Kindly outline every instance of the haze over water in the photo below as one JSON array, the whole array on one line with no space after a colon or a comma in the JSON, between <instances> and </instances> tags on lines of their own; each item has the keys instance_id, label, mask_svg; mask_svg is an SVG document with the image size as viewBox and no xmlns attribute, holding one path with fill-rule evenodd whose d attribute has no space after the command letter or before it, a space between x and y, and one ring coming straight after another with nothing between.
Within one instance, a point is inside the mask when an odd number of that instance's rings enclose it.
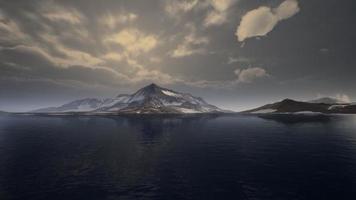
<instances>
[{"instance_id":1,"label":"haze over water","mask_svg":"<svg viewBox=\"0 0 356 200\"><path fill-rule=\"evenodd\" d=\"M70 116L59 117L33 116L0 116L0 199L126 199L314 199L354 199L356 194L356 116L306 116L302 117L290 116L264 118L256 116L232 115L186 116L86 117Z\"/></svg>"}]
</instances>

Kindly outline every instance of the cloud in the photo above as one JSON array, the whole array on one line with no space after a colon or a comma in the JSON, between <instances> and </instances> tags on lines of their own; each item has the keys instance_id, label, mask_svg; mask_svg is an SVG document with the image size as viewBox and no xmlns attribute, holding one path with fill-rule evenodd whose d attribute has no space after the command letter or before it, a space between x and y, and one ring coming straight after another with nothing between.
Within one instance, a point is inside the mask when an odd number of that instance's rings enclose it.
<instances>
[{"instance_id":1,"label":"cloud","mask_svg":"<svg viewBox=\"0 0 356 200\"><path fill-rule=\"evenodd\" d=\"M154 32L147 32L149 23L141 27L135 27L143 23L130 23L138 21L138 16L125 8L125 13L116 13L109 9L92 13L93 16L85 15L86 10L66 3L62 5L59 1L49 1L50 3L34 5L23 10L16 7L13 12L0 13L0 79L5 82L10 79L25 86L35 82L44 85L48 82L65 86L89 87L93 89L97 87L107 87L114 90L123 85L135 85L153 82L168 84L189 84L190 80L184 80L184 75L174 76L170 69L163 69L163 65L169 65L165 59L167 56L180 57L206 53L205 47L209 42L209 38L199 34L191 21L187 32L183 24L184 30L174 35L175 39L169 40L172 35L167 29ZM189 12L198 4L198 0L194 1L176 1L179 13ZM24 86L24 91L29 88ZM6 91L11 91L12 86Z\"/></svg>"},{"instance_id":2,"label":"cloud","mask_svg":"<svg viewBox=\"0 0 356 200\"><path fill-rule=\"evenodd\" d=\"M162 62L162 59L158 57L151 57L149 58L150 62L154 63L158 63Z\"/></svg>"},{"instance_id":3,"label":"cloud","mask_svg":"<svg viewBox=\"0 0 356 200\"><path fill-rule=\"evenodd\" d=\"M207 45L210 41L208 37L200 36L197 35L195 27L192 25L188 25L189 33L188 35L184 36L183 41L170 53L171 57L176 58L184 57L189 56L196 54L203 54L207 51L201 46Z\"/></svg>"},{"instance_id":4,"label":"cloud","mask_svg":"<svg viewBox=\"0 0 356 200\"><path fill-rule=\"evenodd\" d=\"M258 79L266 78L270 76L265 69L258 67L250 67L252 68L242 69L236 69L234 72L237 77L233 79L229 80L206 80L188 81L184 81L184 84L196 87L203 88L227 89L232 89L241 84L248 84L252 83Z\"/></svg>"},{"instance_id":5,"label":"cloud","mask_svg":"<svg viewBox=\"0 0 356 200\"><path fill-rule=\"evenodd\" d=\"M157 82L169 84L183 81L168 74L157 70L147 68L136 61L127 57L123 57L123 59L127 59L128 64L134 68L134 72L130 75L121 73L109 67L102 66L80 65L69 65L73 59L69 57L69 61L50 55L46 50L36 47L26 46L7 47L0 47L0 60L2 61L0 64L3 68L2 74L0 74L0 78L13 77L17 77L21 79L25 79L29 81L34 80L51 79L60 82L76 81L80 84L99 84L103 86L111 86L127 84L136 84L144 82ZM112 59L117 61L121 61L121 58L119 54L109 53L104 55L102 59ZM21 56L21 60L17 59ZM27 72L24 74L24 69ZM67 64L64 66L61 64ZM75 58L76 54L73 55Z\"/></svg>"},{"instance_id":6,"label":"cloud","mask_svg":"<svg viewBox=\"0 0 356 200\"><path fill-rule=\"evenodd\" d=\"M204 21L204 26L208 27L214 25L220 25L225 23L227 19L227 16L225 12L222 12L213 11L209 12Z\"/></svg>"},{"instance_id":7,"label":"cloud","mask_svg":"<svg viewBox=\"0 0 356 200\"><path fill-rule=\"evenodd\" d=\"M330 98L336 99L338 102L339 103L351 103L351 99L350 98L347 94L339 93L338 93L334 95L328 95L320 94L320 93L316 95L317 100L318 99L327 97Z\"/></svg>"},{"instance_id":8,"label":"cloud","mask_svg":"<svg viewBox=\"0 0 356 200\"><path fill-rule=\"evenodd\" d=\"M182 43L178 45L176 49L171 53L171 56L175 58L190 56L194 54L202 54L206 52L204 48L198 47L201 45L210 43L207 37L198 37L194 35L189 35L185 37Z\"/></svg>"},{"instance_id":9,"label":"cloud","mask_svg":"<svg viewBox=\"0 0 356 200\"><path fill-rule=\"evenodd\" d=\"M64 45L59 39L59 38L53 35L46 34L42 34L40 37L59 53L63 56L57 56L51 55L51 60L57 64L57 65L65 67L73 65L77 65L93 67L103 62L100 58L97 58L97 57L90 54L90 53L75 49L70 48ZM46 51L46 50L42 48L42 51Z\"/></svg>"},{"instance_id":10,"label":"cloud","mask_svg":"<svg viewBox=\"0 0 356 200\"><path fill-rule=\"evenodd\" d=\"M176 77L174 77L166 73L156 70L149 70L144 68L140 70L139 70L131 80L131 81L138 82L153 82L151 81L158 82L164 84L171 84L179 82L183 83L184 81Z\"/></svg>"},{"instance_id":11,"label":"cloud","mask_svg":"<svg viewBox=\"0 0 356 200\"><path fill-rule=\"evenodd\" d=\"M276 16L277 16L279 20L282 20L287 19L293 16L297 13L298 13L300 9L297 0L287 0L283 2L274 10Z\"/></svg>"},{"instance_id":12,"label":"cloud","mask_svg":"<svg viewBox=\"0 0 356 200\"><path fill-rule=\"evenodd\" d=\"M167 0L165 4L165 10L170 16L175 17L183 13L183 14L191 10L198 4L198 0Z\"/></svg>"},{"instance_id":13,"label":"cloud","mask_svg":"<svg viewBox=\"0 0 356 200\"><path fill-rule=\"evenodd\" d=\"M113 61L119 62L123 60L124 58L124 56L120 54L112 52L110 52L102 56L103 59Z\"/></svg>"},{"instance_id":14,"label":"cloud","mask_svg":"<svg viewBox=\"0 0 356 200\"><path fill-rule=\"evenodd\" d=\"M17 43L26 39L27 38L26 34L22 32L18 24L13 20L5 16L1 10L0 11L0 40L1 44L3 42Z\"/></svg>"},{"instance_id":15,"label":"cloud","mask_svg":"<svg viewBox=\"0 0 356 200\"><path fill-rule=\"evenodd\" d=\"M237 69L233 72L237 75L237 82L246 83L250 83L259 78L267 77L269 76L265 69L257 67L251 67L253 68L241 69Z\"/></svg>"},{"instance_id":16,"label":"cloud","mask_svg":"<svg viewBox=\"0 0 356 200\"><path fill-rule=\"evenodd\" d=\"M57 4L44 4L43 8L43 13L42 15L49 20L53 22L63 22L75 25L81 23L86 19L83 14L76 9L72 7L69 8L60 6Z\"/></svg>"},{"instance_id":17,"label":"cloud","mask_svg":"<svg viewBox=\"0 0 356 200\"><path fill-rule=\"evenodd\" d=\"M157 82L162 83L169 84L180 81L179 79L175 78L168 74L152 68L148 66L151 62L156 64L162 61L154 56L150 56L146 60L150 62L142 62L142 56L147 58L147 53L156 48L159 43L157 36L150 34L146 34L142 32L137 29L132 28L128 28L120 31L119 33L111 35L104 41L115 44L118 44L122 49L118 52L111 49L102 58L106 60L121 62L128 66L130 68L128 71L130 79L129 82L135 84L145 82Z\"/></svg>"},{"instance_id":18,"label":"cloud","mask_svg":"<svg viewBox=\"0 0 356 200\"><path fill-rule=\"evenodd\" d=\"M248 12L243 16L235 34L239 42L241 42L248 38L259 36L264 36L274 29L274 27L282 20L288 19L298 13L300 9L297 0L287 0L282 3L276 8L274 9L267 7L263 6Z\"/></svg>"},{"instance_id":19,"label":"cloud","mask_svg":"<svg viewBox=\"0 0 356 200\"><path fill-rule=\"evenodd\" d=\"M326 54L330 51L329 50L328 48L323 48L319 49L319 52L325 54Z\"/></svg>"},{"instance_id":20,"label":"cloud","mask_svg":"<svg viewBox=\"0 0 356 200\"><path fill-rule=\"evenodd\" d=\"M153 49L157 46L158 42L157 37L154 35L147 35L143 33L136 29L134 29L129 28L123 30L116 34L112 35L105 40L108 42L115 43L120 45L122 47L129 53L133 55L138 55L138 54L147 52Z\"/></svg>"},{"instance_id":21,"label":"cloud","mask_svg":"<svg viewBox=\"0 0 356 200\"><path fill-rule=\"evenodd\" d=\"M8 38L12 40L12 49L19 51L31 51L41 55L58 67L66 67L76 65L94 67L103 61L90 53L83 50L82 46L78 45L81 42L88 44L93 41L89 38L89 32L83 22L87 20L84 15L79 11L72 7L64 7L58 4L51 3L47 3L41 4L36 9L31 12L23 12L21 17L26 17L27 21L21 18L11 17L22 23L16 23L1 13L0 14L0 33L1 31L2 23L5 22L7 29L11 33ZM0 38L0 46L3 45ZM71 44L73 40L76 44Z\"/></svg>"},{"instance_id":22,"label":"cloud","mask_svg":"<svg viewBox=\"0 0 356 200\"><path fill-rule=\"evenodd\" d=\"M213 8L213 10L211 11L209 11L204 20L204 25L205 27L221 25L225 23L227 21L228 9L237 1L235 0L210 0L210 3Z\"/></svg>"},{"instance_id":23,"label":"cloud","mask_svg":"<svg viewBox=\"0 0 356 200\"><path fill-rule=\"evenodd\" d=\"M239 62L246 63L250 62L250 59L243 57L236 57L238 58L232 57L228 57L228 59L227 64L231 64Z\"/></svg>"},{"instance_id":24,"label":"cloud","mask_svg":"<svg viewBox=\"0 0 356 200\"><path fill-rule=\"evenodd\" d=\"M40 48L36 47L21 45L16 45L18 46L10 47L0 47L0 57L3 62L12 63L13 63L19 66L26 66L30 68L31 68L38 65L43 66L51 66L55 64L55 60L45 51ZM17 59L20 57L22 59Z\"/></svg>"},{"instance_id":25,"label":"cloud","mask_svg":"<svg viewBox=\"0 0 356 200\"><path fill-rule=\"evenodd\" d=\"M108 28L113 29L120 25L131 22L135 21L138 17L136 14L132 13L117 14L115 15L111 13L108 13L99 18L99 23Z\"/></svg>"},{"instance_id":26,"label":"cloud","mask_svg":"<svg viewBox=\"0 0 356 200\"><path fill-rule=\"evenodd\" d=\"M213 85L225 85L224 77L218 80L210 77L210 70L200 76L193 77L190 81L189 70L176 70L176 66L185 60L167 58L179 58L209 53L211 39L209 34L200 23L206 19L206 27L226 23L228 13L234 0L206 0L202 1L194 0L164 0L170 3L171 8L167 8L171 14L181 15L191 12L188 18L171 25L172 20L161 20L157 14L140 10L142 6L130 10L131 6L117 8L124 5L113 3L111 7L100 6L94 11L89 7L58 1L50 1L30 6L18 7L14 4L12 9L0 14L0 49L1 77L16 77L29 80L44 79L67 83L77 81L79 85L99 84L109 86L126 84L133 85L147 82L191 84L200 83L213 87ZM145 17L139 17L134 13L141 13ZM12 43L2 41L11 39ZM167 29L167 25L172 27ZM194 19L193 21L184 21Z\"/></svg>"},{"instance_id":27,"label":"cloud","mask_svg":"<svg viewBox=\"0 0 356 200\"><path fill-rule=\"evenodd\" d=\"M216 10L222 12L227 10L234 2L234 0L210 0L211 4L214 8Z\"/></svg>"},{"instance_id":28,"label":"cloud","mask_svg":"<svg viewBox=\"0 0 356 200\"><path fill-rule=\"evenodd\" d=\"M345 94L336 94L335 98L339 101L341 102L350 103L351 101L349 96Z\"/></svg>"},{"instance_id":29,"label":"cloud","mask_svg":"<svg viewBox=\"0 0 356 200\"><path fill-rule=\"evenodd\" d=\"M120 82L125 82L129 80L126 76L110 68L97 66L93 67L74 65L64 67L58 66L56 62L57 60L52 57L48 53L37 47L17 46L16 47L0 48L0 54L1 66L7 68L6 73L0 74L0 78L7 77L18 77L18 78L31 80L36 79L52 79L57 81L70 80L86 83L96 83L106 85L114 85ZM25 71L20 68L26 68L26 73L22 73ZM18 57L22 57L19 61Z\"/></svg>"}]
</instances>

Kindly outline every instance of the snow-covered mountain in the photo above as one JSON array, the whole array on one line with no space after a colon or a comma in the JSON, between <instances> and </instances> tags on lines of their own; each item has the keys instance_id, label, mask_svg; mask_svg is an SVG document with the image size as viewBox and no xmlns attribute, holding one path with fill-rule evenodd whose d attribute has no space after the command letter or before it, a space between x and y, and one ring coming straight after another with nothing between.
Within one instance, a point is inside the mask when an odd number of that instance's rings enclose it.
<instances>
[{"instance_id":1,"label":"snow-covered mountain","mask_svg":"<svg viewBox=\"0 0 356 200\"><path fill-rule=\"evenodd\" d=\"M207 103L202 98L193 96L191 94L178 92L165 88L159 86L155 84L151 84L130 95L126 94L121 94L114 98L101 99L89 98L78 100L68 103L58 107L52 107L32 111L38 113L64 113L69 112L102 113L209 113L222 112L224 111L215 106Z\"/></svg>"}]
</instances>

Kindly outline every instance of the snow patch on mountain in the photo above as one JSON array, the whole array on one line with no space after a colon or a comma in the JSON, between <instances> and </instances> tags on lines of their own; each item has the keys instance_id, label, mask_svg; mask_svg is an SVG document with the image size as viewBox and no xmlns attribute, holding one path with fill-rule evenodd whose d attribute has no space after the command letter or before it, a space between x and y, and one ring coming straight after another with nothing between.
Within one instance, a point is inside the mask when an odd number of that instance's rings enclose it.
<instances>
[{"instance_id":1,"label":"snow patch on mountain","mask_svg":"<svg viewBox=\"0 0 356 200\"><path fill-rule=\"evenodd\" d=\"M176 93L174 93L170 91L166 90L162 90L162 92L166 95L176 97L181 97L181 95Z\"/></svg>"},{"instance_id":2,"label":"snow patch on mountain","mask_svg":"<svg viewBox=\"0 0 356 200\"><path fill-rule=\"evenodd\" d=\"M183 113L199 113L197 110L185 108L176 108Z\"/></svg>"}]
</instances>

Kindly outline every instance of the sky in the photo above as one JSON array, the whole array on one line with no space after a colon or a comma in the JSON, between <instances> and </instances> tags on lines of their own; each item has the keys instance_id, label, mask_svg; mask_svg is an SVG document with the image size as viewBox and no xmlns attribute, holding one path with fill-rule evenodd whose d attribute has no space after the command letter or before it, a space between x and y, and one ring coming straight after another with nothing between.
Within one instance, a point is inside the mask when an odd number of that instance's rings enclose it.
<instances>
[{"instance_id":1,"label":"sky","mask_svg":"<svg viewBox=\"0 0 356 200\"><path fill-rule=\"evenodd\" d=\"M356 29L355 23L356 15L356 2L351 0L338 1L332 0L151 0L25 0L0 0L0 110L11 111L26 111L49 106L55 106L77 99L89 97L112 97L124 93L131 93L152 82L164 87L202 97L208 102L223 108L239 111L288 98L299 100L307 100L328 96L348 101L356 101L356 62L354 58Z\"/></svg>"}]
</instances>

